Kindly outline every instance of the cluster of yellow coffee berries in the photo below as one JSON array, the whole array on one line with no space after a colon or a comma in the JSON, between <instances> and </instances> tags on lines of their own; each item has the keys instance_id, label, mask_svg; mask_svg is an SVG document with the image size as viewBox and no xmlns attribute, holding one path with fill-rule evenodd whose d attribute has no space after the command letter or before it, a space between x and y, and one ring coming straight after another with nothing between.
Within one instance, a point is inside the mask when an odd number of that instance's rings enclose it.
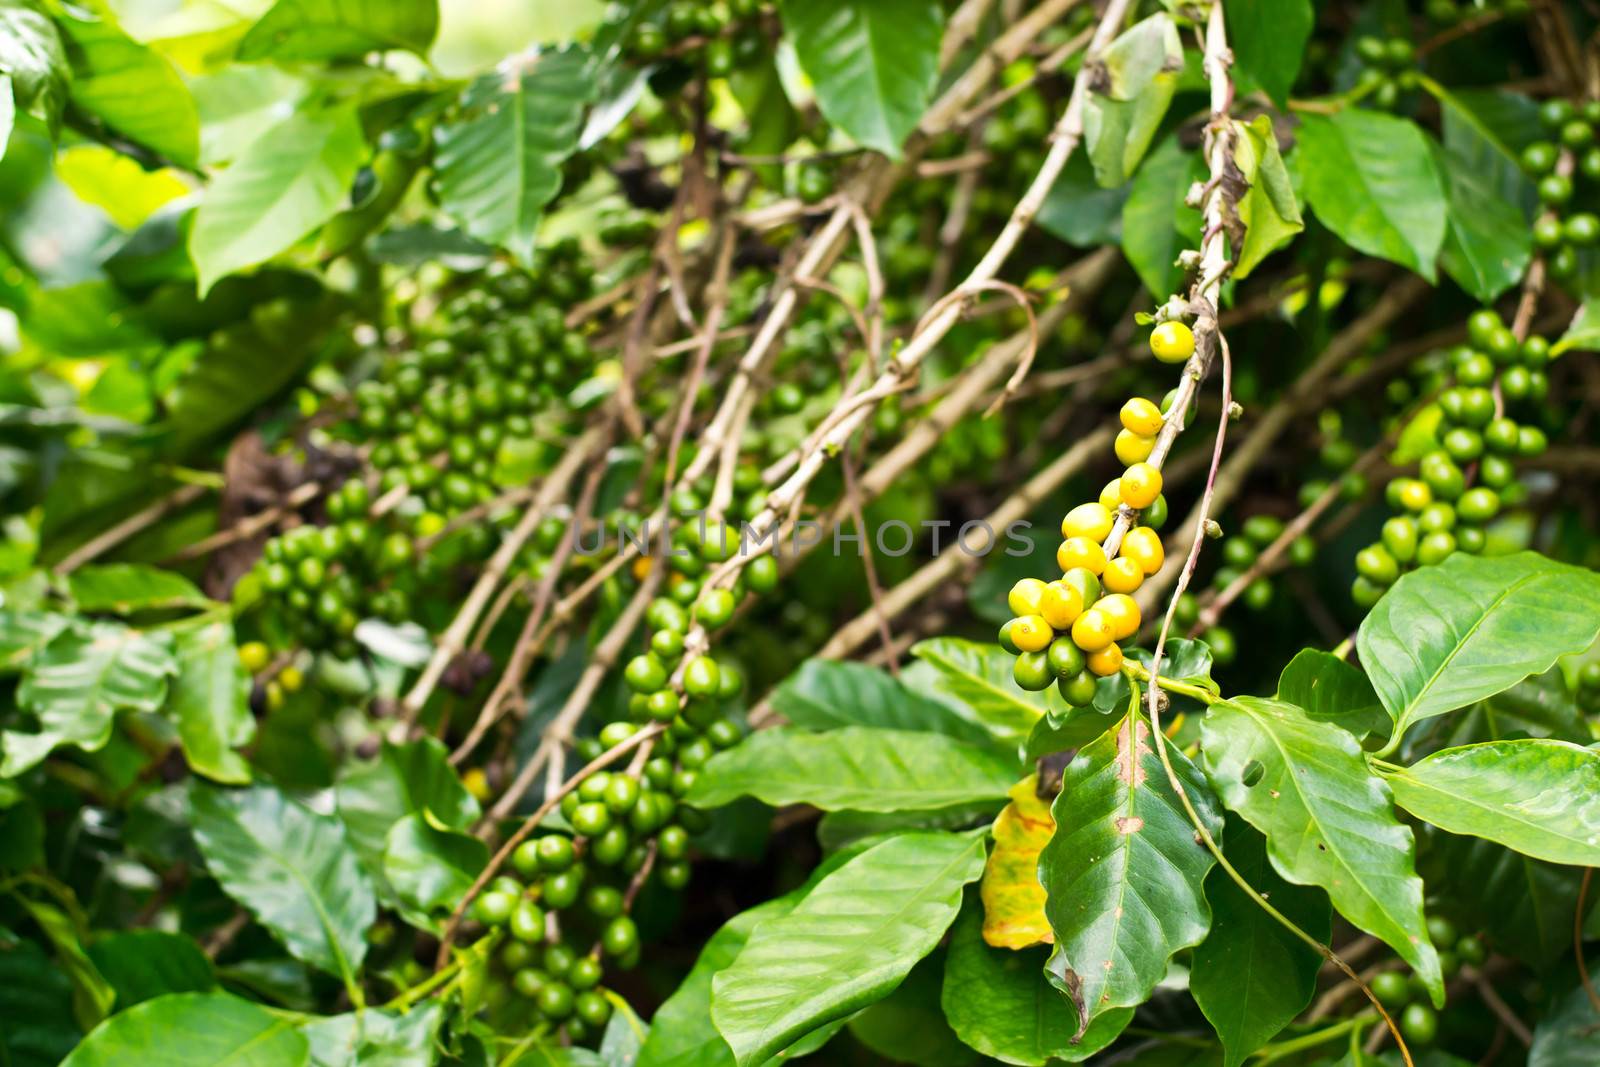
<instances>
[{"instance_id":1,"label":"cluster of yellow coffee berries","mask_svg":"<svg viewBox=\"0 0 1600 1067\"><path fill-rule=\"evenodd\" d=\"M1097 678L1116 674L1124 666L1120 643L1137 634L1142 620L1133 593L1165 563L1164 549L1157 531L1167 513L1160 469L1148 462L1166 418L1163 407L1137 396L1124 403L1119 415L1122 428L1115 441L1114 452L1127 469L1103 488L1098 500L1075 506L1063 517L1057 559L1063 577L1050 582L1028 577L1017 582L1008 593L1008 607L1015 616L1000 629L1000 644L1015 655L1014 678L1022 688L1038 692L1055 682L1068 703L1080 706L1092 702ZM1194 352L1194 337L1187 325L1176 321L1161 323L1150 336L1151 350L1163 362L1183 362ZM1120 512L1128 517L1120 543L1110 541Z\"/></svg>"}]
</instances>

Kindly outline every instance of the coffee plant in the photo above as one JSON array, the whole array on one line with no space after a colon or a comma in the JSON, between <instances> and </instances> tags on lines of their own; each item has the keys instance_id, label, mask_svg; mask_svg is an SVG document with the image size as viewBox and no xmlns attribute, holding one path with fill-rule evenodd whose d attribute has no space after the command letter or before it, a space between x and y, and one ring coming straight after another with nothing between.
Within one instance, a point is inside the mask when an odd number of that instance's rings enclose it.
<instances>
[{"instance_id":1,"label":"coffee plant","mask_svg":"<svg viewBox=\"0 0 1600 1067\"><path fill-rule=\"evenodd\" d=\"M1134 1065L1141 1067L1595 1067L1600 1057L1600 377L1600 9L1586 0L600 0L510 5L419 0L0 0L0 1066L527 1067Z\"/></svg>"}]
</instances>

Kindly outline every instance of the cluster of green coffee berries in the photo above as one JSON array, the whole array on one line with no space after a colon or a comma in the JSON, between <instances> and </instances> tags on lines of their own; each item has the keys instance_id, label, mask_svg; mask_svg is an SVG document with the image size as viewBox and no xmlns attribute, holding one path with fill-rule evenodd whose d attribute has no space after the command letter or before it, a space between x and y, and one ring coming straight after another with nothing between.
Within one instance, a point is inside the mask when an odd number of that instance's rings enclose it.
<instances>
[{"instance_id":1,"label":"cluster of green coffee berries","mask_svg":"<svg viewBox=\"0 0 1600 1067\"><path fill-rule=\"evenodd\" d=\"M1285 523L1275 515L1257 514L1243 521L1239 533L1226 536L1220 544L1221 565L1213 573L1208 587L1199 593L1186 592L1179 597L1173 623L1181 629L1192 627L1199 617L1202 601L1209 595L1214 596L1234 583L1284 531ZM1206 630L1203 636L1217 665L1227 666L1237 657L1237 645L1234 634L1225 626L1215 625ZM1263 611L1275 601L1276 589L1272 575L1260 574L1245 587L1239 599L1250 611ZM1310 535L1302 534L1290 542L1285 558L1287 565L1295 567L1308 566L1315 558L1316 544Z\"/></svg>"},{"instance_id":2,"label":"cluster of green coffee berries","mask_svg":"<svg viewBox=\"0 0 1600 1067\"><path fill-rule=\"evenodd\" d=\"M298 525L267 541L255 566L240 582L234 597L239 604L256 609L256 627L271 648L328 648L344 658L355 654L354 630L362 618L375 617L397 623L409 617L412 595L422 577L413 566L414 541L404 533L368 518L369 490L360 478L350 478L324 498L327 523Z\"/></svg>"},{"instance_id":3,"label":"cluster of green coffee berries","mask_svg":"<svg viewBox=\"0 0 1600 1067\"><path fill-rule=\"evenodd\" d=\"M640 956L639 933L627 910L629 885L651 863L651 877L667 888L680 889L688 882L689 823L703 828L703 814L680 807L656 768L648 768L640 778L622 772L593 774L563 799L560 811L573 834L553 830L525 841L510 855L510 870L497 876L473 904L472 918L505 936L495 951L495 981L486 999L491 1012L506 1011L525 1025L545 1023L576 1042L598 1034L610 1017L612 1006L601 984L607 964L623 971L637 966ZM601 744L624 741L633 727L621 722L607 727Z\"/></svg>"},{"instance_id":4,"label":"cluster of green coffee berries","mask_svg":"<svg viewBox=\"0 0 1600 1067\"><path fill-rule=\"evenodd\" d=\"M766 40L761 27L762 17L771 7L762 0L673 0L655 18L638 21L624 43L627 56L635 62L651 62L667 56L683 63L701 67L709 77L726 77L738 68L753 64L765 54Z\"/></svg>"},{"instance_id":5,"label":"cluster of green coffee berries","mask_svg":"<svg viewBox=\"0 0 1600 1067\"><path fill-rule=\"evenodd\" d=\"M1542 104L1538 114L1551 139L1535 141L1522 150L1521 163L1526 174L1535 179L1542 210L1532 229L1534 243L1544 256L1551 276L1562 281L1573 278L1579 270L1578 252L1600 242L1600 217L1589 211L1569 212L1575 191L1575 175L1590 183L1600 182L1600 146L1596 140L1596 128L1600 123L1600 102L1590 101L1577 106L1564 99L1551 99Z\"/></svg>"},{"instance_id":6,"label":"cluster of green coffee berries","mask_svg":"<svg viewBox=\"0 0 1600 1067\"><path fill-rule=\"evenodd\" d=\"M1426 1047L1437 1039L1439 1020L1427 990L1420 977L1397 970L1382 971L1370 980L1371 992L1396 1019L1401 1032L1409 1044ZM1430 939L1438 952L1441 971L1446 980L1453 978L1462 965L1480 966L1487 960L1487 950L1482 940L1473 935L1459 936L1454 924L1441 916L1428 918L1427 925Z\"/></svg>"},{"instance_id":7,"label":"cluster of green coffee berries","mask_svg":"<svg viewBox=\"0 0 1600 1067\"><path fill-rule=\"evenodd\" d=\"M1398 104L1401 92L1415 89L1418 83L1418 73L1416 69L1416 50L1410 41L1400 37L1381 38L1374 36L1363 36L1356 39L1354 46L1355 54L1363 65L1356 86L1376 108L1390 111Z\"/></svg>"},{"instance_id":8,"label":"cluster of green coffee berries","mask_svg":"<svg viewBox=\"0 0 1600 1067\"><path fill-rule=\"evenodd\" d=\"M1092 703L1098 678L1118 674L1125 662L1120 642L1133 638L1141 626L1141 612L1131 594L1165 564L1164 546L1156 530L1166 513L1160 469L1149 462L1172 400L1161 406L1137 396L1125 403L1118 416L1122 427L1113 445L1117 459L1127 465L1122 475L1107 484L1097 500L1072 507L1061 521L1062 542L1055 556L1063 577L1050 582L1028 577L1017 582L1008 593L1008 607L1014 616L1000 628L999 643L1016 657L1013 678L1025 690L1040 691L1055 683L1064 699L1074 707ZM1163 362L1180 363L1192 356L1196 344L1191 330L1179 321L1159 323L1150 337L1151 352ZM1120 516L1129 520L1119 541L1111 541Z\"/></svg>"},{"instance_id":9,"label":"cluster of green coffee berries","mask_svg":"<svg viewBox=\"0 0 1600 1067\"><path fill-rule=\"evenodd\" d=\"M520 483L539 461L557 427L549 425L547 410L592 371L593 355L586 337L565 327L565 309L590 292L590 275L575 258L569 261L552 249L546 265L535 271L509 271L488 276L444 305L439 334L416 348L385 358L377 374L355 388L357 434L371 442L370 462L379 472L382 492L403 485L431 511L449 516L498 495L508 474Z\"/></svg>"},{"instance_id":10,"label":"cluster of green coffee berries","mask_svg":"<svg viewBox=\"0 0 1600 1067\"><path fill-rule=\"evenodd\" d=\"M1549 389L1544 367L1550 357L1550 343L1535 334L1520 344L1492 309L1475 312L1468 322L1469 343L1449 353L1455 383L1438 394L1438 424L1418 464L1416 477L1396 477L1385 488L1389 506L1401 512L1384 523L1381 539L1358 552L1352 597L1361 607L1370 607L1401 574L1416 567L1437 564L1454 552L1480 553L1486 544L1485 526L1507 506L1516 506L1526 499L1526 488L1517 478L1516 460L1540 456L1548 445L1545 433L1538 426L1520 422L1506 413L1512 403L1542 401Z\"/></svg>"}]
</instances>

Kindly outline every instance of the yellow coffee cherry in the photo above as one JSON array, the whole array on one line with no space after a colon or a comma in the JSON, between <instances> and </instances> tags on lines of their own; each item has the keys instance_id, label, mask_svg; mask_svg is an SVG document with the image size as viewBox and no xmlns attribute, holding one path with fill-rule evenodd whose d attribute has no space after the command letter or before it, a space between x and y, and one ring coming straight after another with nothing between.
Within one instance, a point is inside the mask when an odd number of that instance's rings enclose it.
<instances>
[{"instance_id":1,"label":"yellow coffee cherry","mask_svg":"<svg viewBox=\"0 0 1600 1067\"><path fill-rule=\"evenodd\" d=\"M1070 510L1063 519L1061 529L1063 538L1084 537L1097 542L1103 542L1112 529L1114 517L1110 509L1097 502L1078 505Z\"/></svg>"},{"instance_id":2,"label":"yellow coffee cherry","mask_svg":"<svg viewBox=\"0 0 1600 1067\"><path fill-rule=\"evenodd\" d=\"M1087 669L1096 676L1103 677L1114 675L1122 669L1124 658L1120 647L1115 642L1089 654L1086 659Z\"/></svg>"},{"instance_id":3,"label":"yellow coffee cherry","mask_svg":"<svg viewBox=\"0 0 1600 1067\"><path fill-rule=\"evenodd\" d=\"M1125 594L1113 593L1101 598L1091 610L1099 613L1109 626L1113 640L1120 640L1134 636L1138 631L1141 621L1141 615L1137 604L1132 597Z\"/></svg>"},{"instance_id":4,"label":"yellow coffee cherry","mask_svg":"<svg viewBox=\"0 0 1600 1067\"><path fill-rule=\"evenodd\" d=\"M283 690L290 693L298 691L304 686L304 674L298 667L290 665L284 667L277 676L277 680Z\"/></svg>"},{"instance_id":5,"label":"yellow coffee cherry","mask_svg":"<svg viewBox=\"0 0 1600 1067\"><path fill-rule=\"evenodd\" d=\"M271 652L267 645L257 640L240 645L238 649L238 656L241 664L248 673L254 674L259 672L267 666L271 659Z\"/></svg>"},{"instance_id":6,"label":"yellow coffee cherry","mask_svg":"<svg viewBox=\"0 0 1600 1067\"><path fill-rule=\"evenodd\" d=\"M1129 465L1140 462L1148 458L1154 448L1156 437L1139 435L1124 429L1117 434L1114 443L1114 452L1119 461L1125 465Z\"/></svg>"},{"instance_id":7,"label":"yellow coffee cherry","mask_svg":"<svg viewBox=\"0 0 1600 1067\"><path fill-rule=\"evenodd\" d=\"M1134 560L1145 575L1150 576L1156 574L1164 564L1164 547L1158 533L1148 527L1135 527L1126 534L1120 547L1120 558Z\"/></svg>"},{"instance_id":8,"label":"yellow coffee cherry","mask_svg":"<svg viewBox=\"0 0 1600 1067\"><path fill-rule=\"evenodd\" d=\"M1121 505L1120 478L1114 478L1106 484L1099 496L1098 501L1104 507L1113 512Z\"/></svg>"},{"instance_id":9,"label":"yellow coffee cherry","mask_svg":"<svg viewBox=\"0 0 1600 1067\"><path fill-rule=\"evenodd\" d=\"M1131 593L1137 590L1144 580L1145 574L1140 564L1134 559L1122 555L1117 558L1109 561L1102 576L1102 584L1107 591L1113 593Z\"/></svg>"},{"instance_id":10,"label":"yellow coffee cherry","mask_svg":"<svg viewBox=\"0 0 1600 1067\"><path fill-rule=\"evenodd\" d=\"M1160 494L1162 489L1162 476L1159 470L1148 463L1138 462L1128 467L1120 479L1120 485L1122 501L1133 508L1143 508L1152 504Z\"/></svg>"},{"instance_id":11,"label":"yellow coffee cherry","mask_svg":"<svg viewBox=\"0 0 1600 1067\"><path fill-rule=\"evenodd\" d=\"M1019 617L1011 622L1009 634L1012 641L1022 652L1038 652L1048 647L1054 637L1054 631L1040 615L1030 614Z\"/></svg>"},{"instance_id":12,"label":"yellow coffee cherry","mask_svg":"<svg viewBox=\"0 0 1600 1067\"><path fill-rule=\"evenodd\" d=\"M1160 361L1170 363L1179 363L1185 361L1193 355L1195 348L1195 342L1193 334L1189 327L1182 322L1170 321L1159 324L1152 332L1150 339L1150 347L1153 354Z\"/></svg>"},{"instance_id":13,"label":"yellow coffee cherry","mask_svg":"<svg viewBox=\"0 0 1600 1067\"><path fill-rule=\"evenodd\" d=\"M1081 614L1072 626L1071 634L1073 642L1086 652L1095 652L1111 644L1115 639L1112 625L1109 619L1098 610L1092 608Z\"/></svg>"},{"instance_id":14,"label":"yellow coffee cherry","mask_svg":"<svg viewBox=\"0 0 1600 1067\"><path fill-rule=\"evenodd\" d=\"M1073 537L1062 542L1057 553L1057 561L1060 568L1064 573L1080 567L1088 570L1098 577L1103 571L1107 561L1104 551L1099 542L1082 537Z\"/></svg>"},{"instance_id":15,"label":"yellow coffee cherry","mask_svg":"<svg viewBox=\"0 0 1600 1067\"><path fill-rule=\"evenodd\" d=\"M1123 427L1130 433L1142 436L1155 436L1164 424L1164 417L1156 404L1146 398L1136 397L1128 400L1120 410L1120 420Z\"/></svg>"},{"instance_id":16,"label":"yellow coffee cherry","mask_svg":"<svg viewBox=\"0 0 1600 1067\"><path fill-rule=\"evenodd\" d=\"M1008 595L1008 606L1014 616L1040 615L1040 603L1045 590L1045 582L1035 578L1024 578L1015 583Z\"/></svg>"},{"instance_id":17,"label":"yellow coffee cherry","mask_svg":"<svg viewBox=\"0 0 1600 1067\"><path fill-rule=\"evenodd\" d=\"M1039 613L1055 631L1067 631L1083 611L1084 606L1081 596L1077 590L1060 581L1048 583L1040 602Z\"/></svg>"},{"instance_id":18,"label":"yellow coffee cherry","mask_svg":"<svg viewBox=\"0 0 1600 1067\"><path fill-rule=\"evenodd\" d=\"M479 768L469 768L462 776L462 785L473 797L481 802L488 802L493 795L492 787L485 772Z\"/></svg>"}]
</instances>

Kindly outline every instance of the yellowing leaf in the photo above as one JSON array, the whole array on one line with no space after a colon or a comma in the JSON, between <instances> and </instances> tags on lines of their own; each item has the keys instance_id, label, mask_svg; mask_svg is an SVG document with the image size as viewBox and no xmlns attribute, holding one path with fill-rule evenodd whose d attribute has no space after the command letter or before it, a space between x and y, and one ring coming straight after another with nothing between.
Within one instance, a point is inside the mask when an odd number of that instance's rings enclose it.
<instances>
[{"instance_id":1,"label":"yellowing leaf","mask_svg":"<svg viewBox=\"0 0 1600 1067\"><path fill-rule=\"evenodd\" d=\"M1053 943L1054 938L1044 912L1045 891L1036 874L1040 852L1054 834L1055 825L1049 800L1037 796L1037 776L1032 774L1015 785L1008 794L1012 799L993 824L994 844L979 889L985 912L982 934L985 942L994 947L1020 949L1041 943Z\"/></svg>"},{"instance_id":2,"label":"yellowing leaf","mask_svg":"<svg viewBox=\"0 0 1600 1067\"><path fill-rule=\"evenodd\" d=\"M56 155L55 166L57 176L79 199L104 211L117 226L125 230L134 230L159 208L192 190L177 173L169 169L147 171L131 158L100 145L79 145L67 149Z\"/></svg>"}]
</instances>

